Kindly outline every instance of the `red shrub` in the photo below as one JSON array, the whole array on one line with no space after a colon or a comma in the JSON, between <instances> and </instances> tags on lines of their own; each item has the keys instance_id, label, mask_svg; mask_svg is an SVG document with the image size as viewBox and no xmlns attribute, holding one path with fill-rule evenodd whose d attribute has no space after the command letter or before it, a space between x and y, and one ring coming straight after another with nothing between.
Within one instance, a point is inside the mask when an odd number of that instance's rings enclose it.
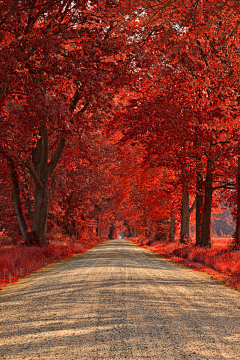
<instances>
[{"instance_id":1,"label":"red shrub","mask_svg":"<svg viewBox=\"0 0 240 360\"><path fill-rule=\"evenodd\" d=\"M65 244L60 242L56 243L53 242L46 246L41 247L35 246L31 246L27 247L23 246L6 246L1 248L0 261L0 288L2 288L5 284L14 282L21 277L25 276L41 268L50 263L54 262L55 260L71 256L75 254L81 253L85 251L95 245L96 245L107 239L97 238L93 238L95 239L90 239L88 243L84 244Z\"/></svg>"},{"instance_id":2,"label":"red shrub","mask_svg":"<svg viewBox=\"0 0 240 360\"><path fill-rule=\"evenodd\" d=\"M162 255L186 266L201 271L212 273L211 269L218 273L220 275L224 275L222 279L226 283L232 287L240 289L240 251L236 251L228 250L228 247L231 243L231 238L213 238L212 241L213 246L212 249L196 247L192 244L183 245L176 242L170 243L155 243L149 246L143 245L147 243L139 238L132 238L131 241L152 251L160 255Z\"/></svg>"}]
</instances>

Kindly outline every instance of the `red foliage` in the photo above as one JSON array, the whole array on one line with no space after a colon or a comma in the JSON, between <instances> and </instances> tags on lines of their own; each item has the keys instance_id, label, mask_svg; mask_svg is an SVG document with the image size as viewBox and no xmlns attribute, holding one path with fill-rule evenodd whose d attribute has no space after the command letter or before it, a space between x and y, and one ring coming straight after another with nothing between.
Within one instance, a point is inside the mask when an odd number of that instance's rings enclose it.
<instances>
[{"instance_id":1,"label":"red foliage","mask_svg":"<svg viewBox=\"0 0 240 360\"><path fill-rule=\"evenodd\" d=\"M1 248L0 263L0 289L4 287L7 284L16 282L20 278L24 277L37 270L59 259L65 258L83 252L107 239L101 238L97 238L95 237L84 243L77 243L73 244L60 242L57 243L53 242L47 245L41 247L37 246L6 246Z\"/></svg>"},{"instance_id":2,"label":"red foliage","mask_svg":"<svg viewBox=\"0 0 240 360\"><path fill-rule=\"evenodd\" d=\"M33 3L25 1L3 0L0 5L0 43L2 56L0 60L0 180L0 231L4 231L12 240L19 238L17 231L18 223L26 243L47 242L56 227L75 239L89 239L96 234L103 236L119 233L144 234L154 240L168 237L172 240L180 233L182 243L189 240L189 217L195 206L196 230L196 243L204 247L211 246L210 231L213 195L218 192L219 204L223 199L231 208L236 225L235 239L240 248L240 194L239 59L239 7L236 0L223 2L211 1L177 0L156 2L152 0L124 1L93 1L77 0L71 4L67 1L37 0ZM189 245L185 245L172 254L184 258ZM105 137L106 132L114 135L115 145ZM205 256L204 251L197 253L197 259ZM230 232L229 218L224 221Z\"/></svg>"},{"instance_id":3,"label":"red foliage","mask_svg":"<svg viewBox=\"0 0 240 360\"><path fill-rule=\"evenodd\" d=\"M213 249L209 249L193 246L193 244L180 244L176 242L170 242L162 243L156 242L151 245L146 245L146 240L139 238L131 238L130 240L139 245L154 252L159 255L161 255L177 263L197 271L201 271L210 274L214 278L222 281L232 287L240 290L240 251L231 251L231 239L221 238L216 238L212 239L213 245Z\"/></svg>"}]
</instances>

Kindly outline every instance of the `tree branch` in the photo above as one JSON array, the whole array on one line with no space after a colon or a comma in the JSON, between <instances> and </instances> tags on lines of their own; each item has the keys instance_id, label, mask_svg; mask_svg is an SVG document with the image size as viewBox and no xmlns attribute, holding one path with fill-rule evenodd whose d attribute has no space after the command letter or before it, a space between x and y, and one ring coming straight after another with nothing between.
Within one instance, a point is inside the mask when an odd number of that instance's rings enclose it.
<instances>
[{"instance_id":1,"label":"tree branch","mask_svg":"<svg viewBox=\"0 0 240 360\"><path fill-rule=\"evenodd\" d=\"M29 172L31 175L37 187L41 189L43 188L43 185L39 178L37 173L32 165L26 161L23 161L24 165L26 166L29 171Z\"/></svg>"},{"instance_id":2,"label":"tree branch","mask_svg":"<svg viewBox=\"0 0 240 360\"><path fill-rule=\"evenodd\" d=\"M67 134L66 137L61 136L56 150L51 159L51 160L48 165L48 175L51 175L57 165L58 161L59 161L66 143L67 139ZM72 114L80 98L79 93L80 92L76 90L73 96L69 109Z\"/></svg>"},{"instance_id":3,"label":"tree branch","mask_svg":"<svg viewBox=\"0 0 240 360\"><path fill-rule=\"evenodd\" d=\"M48 159L49 146L48 141L48 134L46 129L45 126L41 126L40 129L42 145L42 151L41 158L40 169L41 173L45 173L46 167L47 167Z\"/></svg>"},{"instance_id":4,"label":"tree branch","mask_svg":"<svg viewBox=\"0 0 240 360\"><path fill-rule=\"evenodd\" d=\"M61 137L56 150L52 157L52 158L48 165L48 175L51 175L55 168L61 156L66 143L67 137L65 139L62 135Z\"/></svg>"},{"instance_id":5,"label":"tree branch","mask_svg":"<svg viewBox=\"0 0 240 360\"><path fill-rule=\"evenodd\" d=\"M196 40L197 45L199 49L201 55L207 67L207 68L209 72L209 65L203 50L202 48L199 40Z\"/></svg>"},{"instance_id":6,"label":"tree branch","mask_svg":"<svg viewBox=\"0 0 240 360\"><path fill-rule=\"evenodd\" d=\"M85 111L87 108L89 104L89 102L87 102L80 111L79 111L75 114L78 115L81 113L85 112Z\"/></svg>"},{"instance_id":7,"label":"tree branch","mask_svg":"<svg viewBox=\"0 0 240 360\"><path fill-rule=\"evenodd\" d=\"M77 103L79 100L80 99L79 92L76 90L73 96L73 98L71 102L69 110L73 113L74 110L77 104Z\"/></svg>"},{"instance_id":8,"label":"tree branch","mask_svg":"<svg viewBox=\"0 0 240 360\"><path fill-rule=\"evenodd\" d=\"M66 143L67 139L67 134L66 137L61 136L56 150L51 159L51 160L48 165L48 175L51 175L57 165L58 161L59 161ZM76 89L73 98L70 105L70 110L73 114L73 112L80 98L79 93ZM82 113L84 112L89 104L89 102L87 102L83 107L77 114Z\"/></svg>"},{"instance_id":9,"label":"tree branch","mask_svg":"<svg viewBox=\"0 0 240 360\"><path fill-rule=\"evenodd\" d=\"M3 97L7 89L7 84L5 84L1 86L0 89L0 99Z\"/></svg>"},{"instance_id":10,"label":"tree branch","mask_svg":"<svg viewBox=\"0 0 240 360\"><path fill-rule=\"evenodd\" d=\"M212 191L216 191L215 190L223 188L228 189L233 189L234 191L235 188L233 184L223 184L225 185L220 185L212 188Z\"/></svg>"},{"instance_id":11,"label":"tree branch","mask_svg":"<svg viewBox=\"0 0 240 360\"><path fill-rule=\"evenodd\" d=\"M50 150L55 146L59 139L58 137L55 142L50 146Z\"/></svg>"},{"instance_id":12,"label":"tree branch","mask_svg":"<svg viewBox=\"0 0 240 360\"><path fill-rule=\"evenodd\" d=\"M189 216L190 216L196 207L196 196L193 204L189 210Z\"/></svg>"}]
</instances>

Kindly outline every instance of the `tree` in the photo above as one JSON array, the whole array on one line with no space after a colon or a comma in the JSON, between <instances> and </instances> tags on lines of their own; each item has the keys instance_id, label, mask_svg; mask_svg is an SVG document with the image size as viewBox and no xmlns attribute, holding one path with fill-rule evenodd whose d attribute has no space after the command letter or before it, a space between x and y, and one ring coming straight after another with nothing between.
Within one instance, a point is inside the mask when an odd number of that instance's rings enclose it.
<instances>
[{"instance_id":1,"label":"tree","mask_svg":"<svg viewBox=\"0 0 240 360\"><path fill-rule=\"evenodd\" d=\"M12 177L15 207L21 231L25 241L41 243L46 241L47 222L49 202L49 181L63 153L66 143L78 137L78 141L81 145L81 137L97 127L101 111L106 112L110 109L113 89L119 79L119 67L114 55L119 55L121 63L121 45L113 29L117 11L115 2L104 3L100 2L76 1L57 1L11 2L1 2L2 10L0 22L0 28L2 52L0 96L1 100L1 154L7 158ZM17 173L22 164L27 168L34 182L34 199L35 205L32 224L31 237L27 239L27 226L22 207L20 195L21 191Z\"/></svg>"},{"instance_id":2,"label":"tree","mask_svg":"<svg viewBox=\"0 0 240 360\"><path fill-rule=\"evenodd\" d=\"M110 126L121 131L123 135L123 141L140 141L147 151L149 161L162 166L170 163L177 173L190 166L189 175L196 177L196 219L197 223L196 244L203 246L210 246L210 231L212 196L213 191L220 188L231 189L236 183L229 168L229 156L232 165L236 168L237 147L239 132L236 122L238 115L237 103L238 91L236 81L239 61L236 57L239 38L239 23L236 1L216 5L215 0L205 3L192 1L154 2L139 2L138 20L141 31L136 40L137 45L134 50L133 72L138 73L138 80L131 90L132 101L122 113L116 114L122 121ZM182 238L187 235L189 214L187 185L185 181L183 185L183 198L186 203L182 215Z\"/></svg>"}]
</instances>

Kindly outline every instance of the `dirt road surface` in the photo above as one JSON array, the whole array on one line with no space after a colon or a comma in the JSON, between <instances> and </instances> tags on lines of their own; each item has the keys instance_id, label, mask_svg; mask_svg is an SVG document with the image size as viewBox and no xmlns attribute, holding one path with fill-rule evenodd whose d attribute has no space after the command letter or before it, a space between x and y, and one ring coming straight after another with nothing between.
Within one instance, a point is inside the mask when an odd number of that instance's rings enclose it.
<instances>
[{"instance_id":1,"label":"dirt road surface","mask_svg":"<svg viewBox=\"0 0 240 360\"><path fill-rule=\"evenodd\" d=\"M145 359L178 360L182 359L201 360L227 359L232 360L240 360L240 292L226 287L212 280L207 275L182 268L125 240L113 240L78 256L47 267L43 270L32 275L0 292L1 315L0 358L16 360L23 359L48 359L52 360L95 359Z\"/></svg>"}]
</instances>

